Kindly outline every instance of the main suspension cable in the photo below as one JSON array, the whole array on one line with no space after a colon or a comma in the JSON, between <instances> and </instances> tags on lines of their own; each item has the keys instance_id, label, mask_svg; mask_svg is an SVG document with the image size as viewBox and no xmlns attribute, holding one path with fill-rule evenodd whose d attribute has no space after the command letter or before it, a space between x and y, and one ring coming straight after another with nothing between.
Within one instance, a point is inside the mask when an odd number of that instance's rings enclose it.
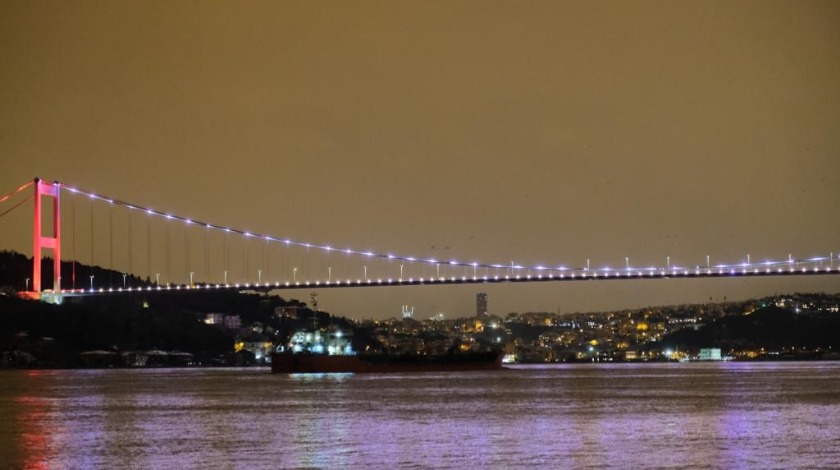
<instances>
[{"instance_id":1,"label":"main suspension cable","mask_svg":"<svg viewBox=\"0 0 840 470\"><path fill-rule=\"evenodd\" d=\"M31 180L24 184L19 187L10 193L2 197L0 197L0 203L2 203L14 196L16 194L22 191L27 188L35 182Z\"/></svg>"},{"instance_id":2,"label":"main suspension cable","mask_svg":"<svg viewBox=\"0 0 840 470\"><path fill-rule=\"evenodd\" d=\"M23 204L34 198L34 195L30 195L19 202L7 210L2 213L0 213L0 217L2 217L6 215Z\"/></svg>"}]
</instances>

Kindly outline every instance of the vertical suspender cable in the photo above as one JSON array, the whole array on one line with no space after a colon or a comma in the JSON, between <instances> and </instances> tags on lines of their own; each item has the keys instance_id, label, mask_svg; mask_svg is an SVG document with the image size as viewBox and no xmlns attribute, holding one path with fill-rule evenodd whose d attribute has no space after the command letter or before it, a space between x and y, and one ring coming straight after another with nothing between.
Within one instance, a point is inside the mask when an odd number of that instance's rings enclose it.
<instances>
[{"instance_id":1,"label":"vertical suspender cable","mask_svg":"<svg viewBox=\"0 0 840 470\"><path fill-rule=\"evenodd\" d=\"M288 243L284 243L284 248L281 255L282 260L281 261L281 272L283 273L282 277L288 279L289 265Z\"/></svg>"},{"instance_id":2,"label":"vertical suspender cable","mask_svg":"<svg viewBox=\"0 0 840 470\"><path fill-rule=\"evenodd\" d=\"M108 268L109 272L109 287L113 288L113 271L115 268L113 261L113 252L114 254L113 245L113 204L110 200L109 203L109 264Z\"/></svg>"},{"instance_id":3,"label":"vertical suspender cable","mask_svg":"<svg viewBox=\"0 0 840 470\"><path fill-rule=\"evenodd\" d=\"M134 274L132 268L132 228L131 219L132 211L130 208L128 211L128 274L132 277Z\"/></svg>"},{"instance_id":4,"label":"vertical suspender cable","mask_svg":"<svg viewBox=\"0 0 840 470\"><path fill-rule=\"evenodd\" d=\"M166 283L169 284L171 283L170 270L171 263L170 262L170 254L171 250L170 245L170 225L169 220L166 221L165 232L165 275Z\"/></svg>"},{"instance_id":5,"label":"vertical suspender cable","mask_svg":"<svg viewBox=\"0 0 840 470\"><path fill-rule=\"evenodd\" d=\"M209 284L209 258L208 237L209 227L205 224L204 241L204 282Z\"/></svg>"},{"instance_id":6,"label":"vertical suspender cable","mask_svg":"<svg viewBox=\"0 0 840 470\"><path fill-rule=\"evenodd\" d=\"M185 273L188 278L190 278L190 250L188 236L189 224L184 222L184 239L185 261ZM191 284L192 279L189 279Z\"/></svg>"},{"instance_id":7,"label":"vertical suspender cable","mask_svg":"<svg viewBox=\"0 0 840 470\"><path fill-rule=\"evenodd\" d=\"M71 214L72 224L73 228L71 234L71 256L72 260L71 269L71 275L72 289L75 290L76 288L76 268L75 237L76 229L75 206L75 197L71 197Z\"/></svg>"},{"instance_id":8,"label":"vertical suspender cable","mask_svg":"<svg viewBox=\"0 0 840 470\"><path fill-rule=\"evenodd\" d=\"M250 238L246 236L242 236L245 261L243 268L244 268L244 283L248 284L250 266L249 265L249 261L248 238Z\"/></svg>"},{"instance_id":9,"label":"vertical suspender cable","mask_svg":"<svg viewBox=\"0 0 840 470\"><path fill-rule=\"evenodd\" d=\"M147 226L147 230L146 232L147 236L146 240L147 250L146 262L147 272L147 278L150 282L152 273L151 262L151 216L147 214L146 218Z\"/></svg>"},{"instance_id":10,"label":"vertical suspender cable","mask_svg":"<svg viewBox=\"0 0 840 470\"><path fill-rule=\"evenodd\" d=\"M89 199L90 211L90 243L91 265L91 275L93 275L93 270L95 265L94 246L94 215L93 202L92 198Z\"/></svg>"}]
</instances>

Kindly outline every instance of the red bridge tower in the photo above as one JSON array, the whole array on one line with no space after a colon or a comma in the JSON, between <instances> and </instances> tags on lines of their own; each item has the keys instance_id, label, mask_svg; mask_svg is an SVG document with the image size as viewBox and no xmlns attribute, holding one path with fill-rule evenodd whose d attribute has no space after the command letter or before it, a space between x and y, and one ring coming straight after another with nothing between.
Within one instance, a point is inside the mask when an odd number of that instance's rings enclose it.
<instances>
[{"instance_id":1,"label":"red bridge tower","mask_svg":"<svg viewBox=\"0 0 840 470\"><path fill-rule=\"evenodd\" d=\"M41 291L41 271L42 249L53 249L53 291L57 293L61 291L60 280L61 273L60 238L60 184L56 182L50 183L35 177L34 184L35 195L34 204L33 256L33 286L32 293L38 296ZM42 232L42 196L53 197L53 236L45 236Z\"/></svg>"}]
</instances>

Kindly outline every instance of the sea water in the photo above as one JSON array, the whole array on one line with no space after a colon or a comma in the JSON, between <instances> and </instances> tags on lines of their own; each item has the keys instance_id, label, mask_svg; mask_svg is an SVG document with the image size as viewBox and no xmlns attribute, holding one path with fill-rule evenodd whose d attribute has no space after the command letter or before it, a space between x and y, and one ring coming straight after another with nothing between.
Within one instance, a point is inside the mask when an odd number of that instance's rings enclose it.
<instances>
[{"instance_id":1,"label":"sea water","mask_svg":"<svg viewBox=\"0 0 840 470\"><path fill-rule=\"evenodd\" d=\"M272 375L267 369L153 369L0 371L0 468L63 469L115 468L210 469L290 468L745 468L840 468L840 362L787 362L747 363L592 364L521 366L499 371L461 373Z\"/></svg>"}]
</instances>

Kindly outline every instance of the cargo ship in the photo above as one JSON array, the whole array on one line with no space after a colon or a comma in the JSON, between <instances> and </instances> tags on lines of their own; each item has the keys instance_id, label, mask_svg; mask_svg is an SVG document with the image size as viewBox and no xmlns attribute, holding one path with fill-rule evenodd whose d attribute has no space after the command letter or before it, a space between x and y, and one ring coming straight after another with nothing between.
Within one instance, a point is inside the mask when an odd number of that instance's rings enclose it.
<instances>
[{"instance_id":1,"label":"cargo ship","mask_svg":"<svg viewBox=\"0 0 840 470\"><path fill-rule=\"evenodd\" d=\"M352 350L349 340L339 332L324 334L318 331L300 331L295 333L288 344L280 347L271 355L271 363L272 373L387 373L501 370L504 352L500 350L484 351L459 351L454 348L443 354L395 353L366 353L358 354Z\"/></svg>"},{"instance_id":2,"label":"cargo ship","mask_svg":"<svg viewBox=\"0 0 840 470\"><path fill-rule=\"evenodd\" d=\"M286 352L273 354L271 365L273 373L393 373L416 372L465 371L497 370L502 368L503 351L490 351L486 352L457 352L442 354L361 354L356 355L344 354L332 354L296 353Z\"/></svg>"}]
</instances>

